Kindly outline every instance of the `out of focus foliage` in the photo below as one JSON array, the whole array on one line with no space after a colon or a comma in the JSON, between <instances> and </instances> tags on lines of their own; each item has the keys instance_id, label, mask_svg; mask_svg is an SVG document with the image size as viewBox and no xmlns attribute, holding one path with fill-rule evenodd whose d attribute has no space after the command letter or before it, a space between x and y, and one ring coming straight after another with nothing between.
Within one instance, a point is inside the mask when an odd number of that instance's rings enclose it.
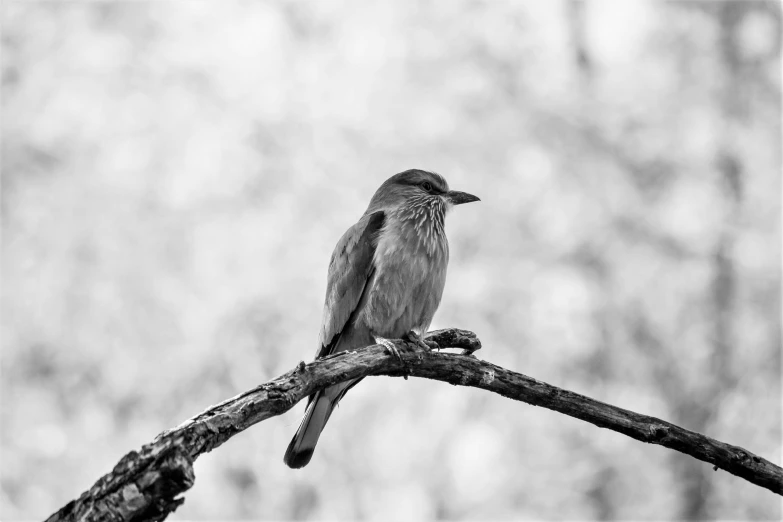
<instances>
[{"instance_id":1,"label":"out of focus foliage","mask_svg":"<svg viewBox=\"0 0 783 522\"><path fill-rule=\"evenodd\" d=\"M337 238L361 215L373 191L389 175L413 166L437 171L457 187L483 199L448 216L452 255L447 288L434 327L455 326L475 330L485 343L482 358L614 404L655 415L781 461L780 237L781 196L780 11L778 2L522 1L377 2L6 2L3 7L2 150L2 519L42 519L87 488L125 453L208 406L278 375L315 352L328 260ZM282 456L302 408L243 433L196 463L197 481L176 519L780 519L780 502L773 494L698 461L563 416L469 389L418 380L368 379L350 393L330 423L311 465L300 472L283 467Z\"/></svg>"}]
</instances>

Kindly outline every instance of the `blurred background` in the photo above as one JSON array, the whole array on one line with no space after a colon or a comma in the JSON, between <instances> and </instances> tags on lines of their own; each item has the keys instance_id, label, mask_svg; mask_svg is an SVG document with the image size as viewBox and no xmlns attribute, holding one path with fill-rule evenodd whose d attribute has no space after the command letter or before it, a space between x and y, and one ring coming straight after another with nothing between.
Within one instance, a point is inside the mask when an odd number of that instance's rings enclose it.
<instances>
[{"instance_id":1,"label":"blurred background","mask_svg":"<svg viewBox=\"0 0 783 522\"><path fill-rule=\"evenodd\" d=\"M362 214L374 190L390 175L414 166L445 174L452 188L478 194L483 202L459 208L447 219L452 252L447 287L432 329L452 326L476 331L484 343L480 358L597 399L667 420L781 462L781 143L780 4L761 1L356 1L346 2L4 2L2 30L2 519L43 519L88 488L126 453L213 404L282 374L315 353L329 257L338 238ZM480 391L416 379L372 378L352 391L333 417L308 468L292 472L281 461L304 407L257 425L196 462L197 481L173 519L212 519L780 520L780 497L700 461L555 413Z\"/></svg>"}]
</instances>

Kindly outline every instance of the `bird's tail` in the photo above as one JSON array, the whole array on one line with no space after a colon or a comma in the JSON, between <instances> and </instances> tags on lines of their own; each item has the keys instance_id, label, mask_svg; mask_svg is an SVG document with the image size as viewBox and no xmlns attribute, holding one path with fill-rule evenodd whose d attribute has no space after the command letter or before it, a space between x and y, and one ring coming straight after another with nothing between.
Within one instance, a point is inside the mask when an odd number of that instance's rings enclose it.
<instances>
[{"instance_id":1,"label":"bird's tail","mask_svg":"<svg viewBox=\"0 0 783 522\"><path fill-rule=\"evenodd\" d=\"M302 468L309 463L321 433L324 428L333 408L331 399L321 391L317 393L313 400L309 403L302 421L297 431L291 441L284 455L284 463L291 468Z\"/></svg>"},{"instance_id":2,"label":"bird's tail","mask_svg":"<svg viewBox=\"0 0 783 522\"><path fill-rule=\"evenodd\" d=\"M339 401L344 395L359 380L355 380L329 387L316 393L314 398L308 405L303 420L285 452L284 461L287 466L295 469L304 467L309 463L321 433L330 417L333 410Z\"/></svg>"}]
</instances>

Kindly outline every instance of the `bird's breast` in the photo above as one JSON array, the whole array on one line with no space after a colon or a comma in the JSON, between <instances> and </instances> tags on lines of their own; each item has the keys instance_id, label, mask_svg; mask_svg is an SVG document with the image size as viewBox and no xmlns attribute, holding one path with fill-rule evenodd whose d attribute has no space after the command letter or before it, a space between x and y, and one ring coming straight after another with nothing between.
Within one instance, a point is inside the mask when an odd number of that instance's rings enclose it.
<instances>
[{"instance_id":1,"label":"bird's breast","mask_svg":"<svg viewBox=\"0 0 783 522\"><path fill-rule=\"evenodd\" d=\"M389 219L379 234L374 257L375 269L367 302L363 311L363 319L375 335L390 338L398 338L411 330L423 331L428 328L440 302L445 282L448 259L448 244L442 228L425 230L410 221Z\"/></svg>"}]
</instances>

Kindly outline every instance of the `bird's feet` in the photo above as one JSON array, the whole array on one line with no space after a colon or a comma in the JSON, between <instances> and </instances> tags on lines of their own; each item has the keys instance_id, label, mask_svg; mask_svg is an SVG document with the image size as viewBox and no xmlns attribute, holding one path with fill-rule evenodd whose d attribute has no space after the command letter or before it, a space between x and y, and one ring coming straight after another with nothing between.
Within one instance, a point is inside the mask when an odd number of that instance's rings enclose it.
<instances>
[{"instance_id":1,"label":"bird's feet","mask_svg":"<svg viewBox=\"0 0 783 522\"><path fill-rule=\"evenodd\" d=\"M436 342L431 344L424 340L422 336L413 330L412 330L403 336L403 340L414 345L414 347L424 351L430 351L434 348L439 348Z\"/></svg>"},{"instance_id":2,"label":"bird's feet","mask_svg":"<svg viewBox=\"0 0 783 522\"><path fill-rule=\"evenodd\" d=\"M387 352L394 356L401 361L403 360L401 355L395 343L388 339L380 337L375 337L376 342L381 345L385 347Z\"/></svg>"}]
</instances>

